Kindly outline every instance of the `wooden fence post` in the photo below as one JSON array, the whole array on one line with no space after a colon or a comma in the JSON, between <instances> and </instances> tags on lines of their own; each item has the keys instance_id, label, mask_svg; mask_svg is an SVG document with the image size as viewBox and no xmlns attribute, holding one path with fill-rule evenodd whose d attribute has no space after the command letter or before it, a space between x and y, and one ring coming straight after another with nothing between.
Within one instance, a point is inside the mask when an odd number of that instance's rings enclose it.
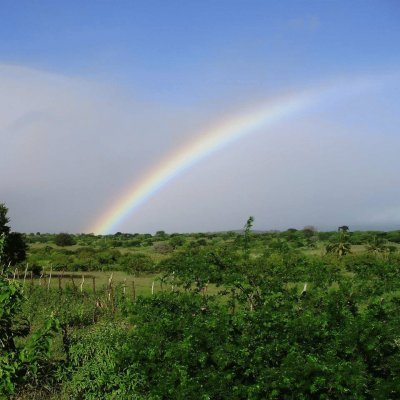
<instances>
[{"instance_id":1,"label":"wooden fence post","mask_svg":"<svg viewBox=\"0 0 400 400\"><path fill-rule=\"evenodd\" d=\"M134 302L136 299L136 293L135 282L133 279L132 284L133 294L132 294Z\"/></svg>"},{"instance_id":2,"label":"wooden fence post","mask_svg":"<svg viewBox=\"0 0 400 400\"><path fill-rule=\"evenodd\" d=\"M50 272L48 280L47 291L49 291L50 287L51 280L52 276L52 267L51 265Z\"/></svg>"},{"instance_id":3,"label":"wooden fence post","mask_svg":"<svg viewBox=\"0 0 400 400\"><path fill-rule=\"evenodd\" d=\"M25 283L27 274L28 267L28 263L27 262L24 274L23 283L23 287L25 287Z\"/></svg>"},{"instance_id":4,"label":"wooden fence post","mask_svg":"<svg viewBox=\"0 0 400 400\"><path fill-rule=\"evenodd\" d=\"M111 274L108 281L108 286L107 291L108 289L108 300L111 301L111 295L112 285L113 273L111 273Z\"/></svg>"},{"instance_id":5,"label":"wooden fence post","mask_svg":"<svg viewBox=\"0 0 400 400\"><path fill-rule=\"evenodd\" d=\"M62 281L64 274L64 269L59 276L58 274L58 285L60 292L62 289Z\"/></svg>"},{"instance_id":6,"label":"wooden fence post","mask_svg":"<svg viewBox=\"0 0 400 400\"><path fill-rule=\"evenodd\" d=\"M111 308L114 315L116 311L116 305L114 292L114 288L111 286L110 294L111 306Z\"/></svg>"},{"instance_id":7,"label":"wooden fence post","mask_svg":"<svg viewBox=\"0 0 400 400\"><path fill-rule=\"evenodd\" d=\"M113 279L113 273L111 273L108 283L108 299L111 303L111 308L113 313L115 313L116 309L115 304L115 298L113 288L113 283L112 285Z\"/></svg>"},{"instance_id":8,"label":"wooden fence post","mask_svg":"<svg viewBox=\"0 0 400 400\"><path fill-rule=\"evenodd\" d=\"M82 274L82 280L80 286L80 291L82 294L83 290L83 286L85 279L84 274Z\"/></svg>"},{"instance_id":9,"label":"wooden fence post","mask_svg":"<svg viewBox=\"0 0 400 400\"><path fill-rule=\"evenodd\" d=\"M254 296L252 292L248 297L250 310L252 313L254 310Z\"/></svg>"},{"instance_id":10,"label":"wooden fence post","mask_svg":"<svg viewBox=\"0 0 400 400\"><path fill-rule=\"evenodd\" d=\"M300 295L300 297L303 297L301 298L305 297L305 296L307 292L307 281L304 285L303 289Z\"/></svg>"},{"instance_id":11,"label":"wooden fence post","mask_svg":"<svg viewBox=\"0 0 400 400\"><path fill-rule=\"evenodd\" d=\"M171 289L173 293L174 290L175 276L175 271L173 271L172 276L172 282Z\"/></svg>"}]
</instances>

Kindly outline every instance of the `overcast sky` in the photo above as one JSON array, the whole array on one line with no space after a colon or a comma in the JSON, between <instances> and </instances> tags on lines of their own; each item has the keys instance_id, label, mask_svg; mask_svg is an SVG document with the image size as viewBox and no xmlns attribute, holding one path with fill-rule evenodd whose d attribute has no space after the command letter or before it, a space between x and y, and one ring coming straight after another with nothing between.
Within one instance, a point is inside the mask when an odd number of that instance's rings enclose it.
<instances>
[{"instance_id":1,"label":"overcast sky","mask_svg":"<svg viewBox=\"0 0 400 400\"><path fill-rule=\"evenodd\" d=\"M227 120L289 91L295 92L338 79L350 83L363 77L376 84L358 94L338 96L313 108L247 135L185 170L120 223L116 230L126 232L184 232L240 229L249 215L255 216L255 229L286 229L313 225L321 229L334 229L343 223L353 228L400 229L400 4L396 1L241 1L237 0L189 1L6 1L1 1L0 53L0 200L8 206L13 230L27 232L86 232L112 207L122 194L167 155L199 135L211 124Z\"/></svg>"}]
</instances>

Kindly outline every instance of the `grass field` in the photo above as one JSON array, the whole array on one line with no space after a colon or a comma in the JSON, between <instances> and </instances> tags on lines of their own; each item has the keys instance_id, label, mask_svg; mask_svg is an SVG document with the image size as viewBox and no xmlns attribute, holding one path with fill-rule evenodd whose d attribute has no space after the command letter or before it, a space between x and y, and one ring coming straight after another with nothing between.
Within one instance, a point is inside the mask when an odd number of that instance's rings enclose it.
<instances>
[{"instance_id":1,"label":"grass field","mask_svg":"<svg viewBox=\"0 0 400 400\"><path fill-rule=\"evenodd\" d=\"M164 291L172 291L171 285L161 284L160 278L160 274L144 274L139 276L135 276L119 271L94 271L86 272L77 271L73 272L68 272L63 275L61 281L61 286L63 289L68 288L73 288L74 283L78 292L84 276L84 281L81 290L88 291L93 291L93 277L95 280L96 290L100 291L106 288L112 275L112 282L114 287L118 287L122 290L124 285L127 296L133 296L135 291L135 296L149 296L153 293ZM29 288L32 284L36 286L41 285L44 287L58 288L61 276L61 272L53 272L49 283L50 270L45 272L42 278L33 278L33 281L28 275L25 281L25 288ZM214 285L209 285L207 289L207 294L215 294L219 289ZM23 277L16 279L23 284ZM174 290L178 290L175 286Z\"/></svg>"},{"instance_id":2,"label":"grass field","mask_svg":"<svg viewBox=\"0 0 400 400\"><path fill-rule=\"evenodd\" d=\"M83 277L85 278L81 289L88 291L93 291L93 277L95 280L96 291L100 291L107 287L110 278L112 275L112 282L114 287L125 286L127 295L133 295L134 289L137 295L151 295L153 283L154 281L154 292L161 291L161 285L157 275L150 275L148 274L136 277L120 271L110 271L104 272L100 271L82 272L78 271L65 273L61 278L61 273L57 272L52 273L49 286L49 271L45 271L45 273L41 279L36 277L31 281L30 277L26 277L25 288L32 284L36 286L40 285L53 288L58 288L61 280L61 288L73 288L74 284L79 292ZM19 282L23 283L23 278L19 278Z\"/></svg>"}]
</instances>

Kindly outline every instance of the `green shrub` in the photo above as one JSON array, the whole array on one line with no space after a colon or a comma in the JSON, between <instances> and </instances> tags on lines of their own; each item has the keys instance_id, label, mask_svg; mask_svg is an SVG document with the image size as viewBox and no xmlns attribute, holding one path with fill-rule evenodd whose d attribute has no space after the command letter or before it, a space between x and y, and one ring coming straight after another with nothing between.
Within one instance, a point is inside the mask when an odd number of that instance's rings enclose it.
<instances>
[{"instance_id":1,"label":"green shrub","mask_svg":"<svg viewBox=\"0 0 400 400\"><path fill-rule=\"evenodd\" d=\"M50 349L53 337L59 328L59 323L57 319L51 317L47 319L43 327L27 337L22 343L17 343L17 339L28 334L30 330L29 326L22 329L16 322L21 308L23 297L20 287L16 284L7 280L3 277L0 277L0 392L0 397L12 395L18 389L26 385L33 387L47 383L53 377L50 358Z\"/></svg>"},{"instance_id":2,"label":"green shrub","mask_svg":"<svg viewBox=\"0 0 400 400\"><path fill-rule=\"evenodd\" d=\"M61 234L57 234L54 239L54 243L59 246L70 246L75 244L76 243L73 235L66 233L59 233Z\"/></svg>"}]
</instances>

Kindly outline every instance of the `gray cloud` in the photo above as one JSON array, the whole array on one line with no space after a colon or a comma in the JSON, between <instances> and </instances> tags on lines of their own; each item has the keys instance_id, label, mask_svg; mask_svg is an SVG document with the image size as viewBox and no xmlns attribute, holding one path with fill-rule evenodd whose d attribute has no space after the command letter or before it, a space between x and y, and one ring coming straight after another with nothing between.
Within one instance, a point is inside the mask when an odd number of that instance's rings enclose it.
<instances>
[{"instance_id":1,"label":"gray cloud","mask_svg":"<svg viewBox=\"0 0 400 400\"><path fill-rule=\"evenodd\" d=\"M153 232L160 229L170 231L201 231L236 229L242 226L249 215L255 215L257 229L300 227L310 224L323 228L332 228L342 224L364 227L380 227L400 225L398 206L400 192L398 151L400 140L397 129L400 117L393 101L395 89L386 90L387 102L376 93L323 109L317 113L305 115L251 135L211 156L177 178L122 223L118 230L136 232ZM0 161L0 199L9 205L13 229L23 231L82 231L109 207L118 196L158 160L209 122L204 108L196 110L196 103L186 108L153 103L136 97L120 88L74 77L61 76L20 67L2 65L0 70L0 139L2 154ZM226 109L209 113L214 120L230 111L228 103Z\"/></svg>"},{"instance_id":2,"label":"gray cloud","mask_svg":"<svg viewBox=\"0 0 400 400\"><path fill-rule=\"evenodd\" d=\"M0 136L2 152L0 178L2 201L6 201L9 206L15 229L26 230L63 230L76 231L87 225L88 221L107 204L108 199L118 193L127 182L133 180L146 167L179 142L185 124L177 121L178 114L174 110L162 109L156 105L137 101L113 88L77 79L55 75L18 67L0 66L0 85L3 89L0 94ZM14 203L19 205L17 210Z\"/></svg>"}]
</instances>

